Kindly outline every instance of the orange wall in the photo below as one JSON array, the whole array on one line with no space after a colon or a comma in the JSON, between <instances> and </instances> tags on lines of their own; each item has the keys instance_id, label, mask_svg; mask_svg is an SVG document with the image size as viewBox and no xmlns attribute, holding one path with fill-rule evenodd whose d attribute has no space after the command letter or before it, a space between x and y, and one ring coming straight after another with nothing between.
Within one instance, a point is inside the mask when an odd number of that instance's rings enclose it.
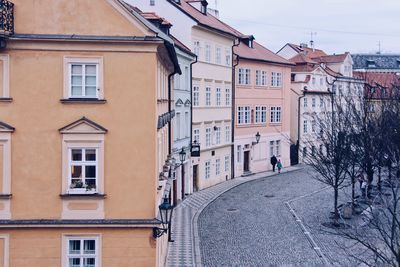
<instances>
[{"instance_id":1,"label":"orange wall","mask_svg":"<svg viewBox=\"0 0 400 267\"><path fill-rule=\"evenodd\" d=\"M108 196L105 200L105 210L106 218L154 218L155 212L156 147L156 86L155 75L157 58L155 53L90 52L81 53L65 51L14 51L10 50L10 94L13 99L13 103L0 103L1 120L17 128L12 135L12 198L11 203L13 219L44 218L60 218L62 201L59 196L61 192L61 159L62 137L58 129L85 116L110 130L105 136L105 192ZM60 104L63 92L63 59L64 55L104 56L104 92L107 104ZM27 209L27 203L36 203Z\"/></svg>"}]
</instances>

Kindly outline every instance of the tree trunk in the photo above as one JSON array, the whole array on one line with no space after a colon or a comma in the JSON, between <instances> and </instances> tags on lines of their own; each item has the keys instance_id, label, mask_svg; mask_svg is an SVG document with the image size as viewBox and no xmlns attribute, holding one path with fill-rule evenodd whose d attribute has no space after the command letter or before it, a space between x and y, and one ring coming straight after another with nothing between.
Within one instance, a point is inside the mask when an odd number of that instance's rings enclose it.
<instances>
[{"instance_id":1,"label":"tree trunk","mask_svg":"<svg viewBox=\"0 0 400 267\"><path fill-rule=\"evenodd\" d=\"M336 185L334 188L334 225L337 226L339 225L338 219L339 219L338 201L338 188Z\"/></svg>"},{"instance_id":2,"label":"tree trunk","mask_svg":"<svg viewBox=\"0 0 400 267\"><path fill-rule=\"evenodd\" d=\"M354 176L352 178L352 205L353 209L355 205L355 188L356 180Z\"/></svg>"}]
</instances>

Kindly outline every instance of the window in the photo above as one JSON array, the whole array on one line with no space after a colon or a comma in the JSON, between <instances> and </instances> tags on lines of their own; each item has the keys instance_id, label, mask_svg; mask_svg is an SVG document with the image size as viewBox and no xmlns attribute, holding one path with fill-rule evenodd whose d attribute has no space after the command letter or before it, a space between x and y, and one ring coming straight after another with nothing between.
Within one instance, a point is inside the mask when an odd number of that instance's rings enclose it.
<instances>
[{"instance_id":1,"label":"window","mask_svg":"<svg viewBox=\"0 0 400 267\"><path fill-rule=\"evenodd\" d=\"M9 85L9 56L7 55L0 55L0 99L5 98L5 99L10 98Z\"/></svg>"},{"instance_id":2,"label":"window","mask_svg":"<svg viewBox=\"0 0 400 267\"><path fill-rule=\"evenodd\" d=\"M320 101L320 107L322 108L324 105L324 100L321 96Z\"/></svg>"},{"instance_id":3,"label":"window","mask_svg":"<svg viewBox=\"0 0 400 267\"><path fill-rule=\"evenodd\" d=\"M221 106L221 88L216 88L216 104L217 106Z\"/></svg>"},{"instance_id":4,"label":"window","mask_svg":"<svg viewBox=\"0 0 400 267\"><path fill-rule=\"evenodd\" d=\"M67 263L66 266L73 267L95 267L100 266L99 261L99 242L97 237L89 237L85 238L79 237L68 237L67 240L66 250L67 248L66 259Z\"/></svg>"},{"instance_id":5,"label":"window","mask_svg":"<svg viewBox=\"0 0 400 267\"><path fill-rule=\"evenodd\" d=\"M2 186L0 189L0 194L7 195L11 194L11 171L12 165L11 160L12 154L11 145L12 139L12 134L15 129L9 125L5 124L3 125L0 121L0 177L2 182ZM11 214L10 211L10 199L8 199L3 202L5 203L4 208L0 213L0 219L10 219Z\"/></svg>"},{"instance_id":6,"label":"window","mask_svg":"<svg viewBox=\"0 0 400 267\"><path fill-rule=\"evenodd\" d=\"M211 89L210 87L206 87L206 106L211 106Z\"/></svg>"},{"instance_id":7,"label":"window","mask_svg":"<svg viewBox=\"0 0 400 267\"><path fill-rule=\"evenodd\" d=\"M240 68L239 71L239 79L238 83L241 85L249 85L251 84L250 77L250 73L251 73L250 69L246 69Z\"/></svg>"},{"instance_id":8,"label":"window","mask_svg":"<svg viewBox=\"0 0 400 267\"><path fill-rule=\"evenodd\" d=\"M176 113L175 130L175 140L179 140L181 137L181 116L180 112L178 112Z\"/></svg>"},{"instance_id":9,"label":"window","mask_svg":"<svg viewBox=\"0 0 400 267\"><path fill-rule=\"evenodd\" d=\"M177 89L181 89L181 83L180 85L181 76L178 74L175 75L174 84L174 88Z\"/></svg>"},{"instance_id":10,"label":"window","mask_svg":"<svg viewBox=\"0 0 400 267\"><path fill-rule=\"evenodd\" d=\"M189 137L190 127L189 116L189 112L185 112L185 125L184 129L185 129L184 133L185 137Z\"/></svg>"},{"instance_id":11,"label":"window","mask_svg":"<svg viewBox=\"0 0 400 267\"><path fill-rule=\"evenodd\" d=\"M282 73L276 72L272 72L271 81L271 86L274 87L281 87L282 85Z\"/></svg>"},{"instance_id":12,"label":"window","mask_svg":"<svg viewBox=\"0 0 400 267\"><path fill-rule=\"evenodd\" d=\"M225 157L225 172L228 172L230 168L229 164L230 166L230 156L228 155L226 156Z\"/></svg>"},{"instance_id":13,"label":"window","mask_svg":"<svg viewBox=\"0 0 400 267\"><path fill-rule=\"evenodd\" d=\"M241 161L241 152L242 148L241 150L241 145L238 145L237 148L237 162L240 163Z\"/></svg>"},{"instance_id":14,"label":"window","mask_svg":"<svg viewBox=\"0 0 400 267\"><path fill-rule=\"evenodd\" d=\"M78 192L76 193L96 192L97 184L98 162L98 150L91 148L74 148L69 150L70 161L69 165L70 169L69 182L69 192L72 193Z\"/></svg>"},{"instance_id":15,"label":"window","mask_svg":"<svg viewBox=\"0 0 400 267\"><path fill-rule=\"evenodd\" d=\"M200 129L194 129L193 132L193 141L197 143L198 145L200 142Z\"/></svg>"},{"instance_id":16,"label":"window","mask_svg":"<svg viewBox=\"0 0 400 267\"><path fill-rule=\"evenodd\" d=\"M216 145L222 144L221 143L221 127L216 127L215 129L215 133Z\"/></svg>"},{"instance_id":17,"label":"window","mask_svg":"<svg viewBox=\"0 0 400 267\"><path fill-rule=\"evenodd\" d=\"M225 142L227 143L231 143L231 133L230 126L225 126Z\"/></svg>"},{"instance_id":18,"label":"window","mask_svg":"<svg viewBox=\"0 0 400 267\"><path fill-rule=\"evenodd\" d=\"M304 103L303 107L304 105L304 108L306 108L308 107L308 99L305 97L303 101Z\"/></svg>"},{"instance_id":19,"label":"window","mask_svg":"<svg viewBox=\"0 0 400 267\"><path fill-rule=\"evenodd\" d=\"M257 106L256 109L256 116L255 123L264 123L268 122L266 120L266 113L267 108L264 106Z\"/></svg>"},{"instance_id":20,"label":"window","mask_svg":"<svg viewBox=\"0 0 400 267\"><path fill-rule=\"evenodd\" d=\"M324 84L324 79L322 78L320 78L320 85L323 86Z\"/></svg>"},{"instance_id":21,"label":"window","mask_svg":"<svg viewBox=\"0 0 400 267\"><path fill-rule=\"evenodd\" d=\"M200 42L198 41L194 41L193 50L195 55L199 57L200 55L200 48L201 48L200 46Z\"/></svg>"},{"instance_id":22,"label":"window","mask_svg":"<svg viewBox=\"0 0 400 267\"><path fill-rule=\"evenodd\" d=\"M238 123L239 125L244 124L250 124L250 107L248 106L244 107L238 107Z\"/></svg>"},{"instance_id":23,"label":"window","mask_svg":"<svg viewBox=\"0 0 400 267\"><path fill-rule=\"evenodd\" d=\"M98 98L98 64L85 64L71 63L70 66L70 98Z\"/></svg>"},{"instance_id":24,"label":"window","mask_svg":"<svg viewBox=\"0 0 400 267\"><path fill-rule=\"evenodd\" d=\"M316 106L316 98L312 98L312 107L315 108Z\"/></svg>"},{"instance_id":25,"label":"window","mask_svg":"<svg viewBox=\"0 0 400 267\"><path fill-rule=\"evenodd\" d=\"M205 49L205 61L207 62L211 62L211 46L208 44L206 44Z\"/></svg>"},{"instance_id":26,"label":"window","mask_svg":"<svg viewBox=\"0 0 400 267\"><path fill-rule=\"evenodd\" d=\"M226 106L230 106L231 104L231 98L230 89L227 88L225 91L225 102Z\"/></svg>"},{"instance_id":27,"label":"window","mask_svg":"<svg viewBox=\"0 0 400 267\"><path fill-rule=\"evenodd\" d=\"M230 49L226 49L225 52L225 65L227 66L231 66L231 53Z\"/></svg>"},{"instance_id":28,"label":"window","mask_svg":"<svg viewBox=\"0 0 400 267\"><path fill-rule=\"evenodd\" d=\"M221 160L220 159L216 159L216 168L215 166L216 175L220 175L221 171L220 173L221 165Z\"/></svg>"},{"instance_id":29,"label":"window","mask_svg":"<svg viewBox=\"0 0 400 267\"><path fill-rule=\"evenodd\" d=\"M281 144L281 142L282 141L278 140L275 142L276 148L276 153L275 155L279 157L281 156L280 152L281 150L281 146L280 148Z\"/></svg>"},{"instance_id":30,"label":"window","mask_svg":"<svg viewBox=\"0 0 400 267\"><path fill-rule=\"evenodd\" d=\"M65 56L64 61L66 73L65 79L64 98L75 98L98 99L102 99L104 94L103 93L103 81L102 68L103 62L102 58L96 57L80 58L66 57Z\"/></svg>"},{"instance_id":31,"label":"window","mask_svg":"<svg viewBox=\"0 0 400 267\"><path fill-rule=\"evenodd\" d=\"M209 160L205 162L205 179L209 179L210 178L211 162L210 160Z\"/></svg>"},{"instance_id":32,"label":"window","mask_svg":"<svg viewBox=\"0 0 400 267\"><path fill-rule=\"evenodd\" d=\"M155 6L155 0L150 0L150 6Z\"/></svg>"},{"instance_id":33,"label":"window","mask_svg":"<svg viewBox=\"0 0 400 267\"><path fill-rule=\"evenodd\" d=\"M316 85L316 78L314 76L312 79L312 85Z\"/></svg>"},{"instance_id":34,"label":"window","mask_svg":"<svg viewBox=\"0 0 400 267\"><path fill-rule=\"evenodd\" d=\"M206 147L210 147L211 145L211 128L206 128Z\"/></svg>"},{"instance_id":35,"label":"window","mask_svg":"<svg viewBox=\"0 0 400 267\"><path fill-rule=\"evenodd\" d=\"M303 133L305 133L305 135L308 131L308 124L307 120L304 120L303 123Z\"/></svg>"},{"instance_id":36,"label":"window","mask_svg":"<svg viewBox=\"0 0 400 267\"><path fill-rule=\"evenodd\" d=\"M311 124L312 132L315 133L316 131L316 121L314 120L312 120Z\"/></svg>"},{"instance_id":37,"label":"window","mask_svg":"<svg viewBox=\"0 0 400 267\"><path fill-rule=\"evenodd\" d=\"M193 106L197 107L198 105L199 107L199 88L198 86L194 86L193 89Z\"/></svg>"},{"instance_id":38,"label":"window","mask_svg":"<svg viewBox=\"0 0 400 267\"><path fill-rule=\"evenodd\" d=\"M269 145L270 151L270 157L274 156L275 155L274 151L275 147L275 141L270 141L270 147Z\"/></svg>"},{"instance_id":39,"label":"window","mask_svg":"<svg viewBox=\"0 0 400 267\"><path fill-rule=\"evenodd\" d=\"M281 107L271 107L271 123L281 123Z\"/></svg>"},{"instance_id":40,"label":"window","mask_svg":"<svg viewBox=\"0 0 400 267\"><path fill-rule=\"evenodd\" d=\"M259 86L266 86L266 82L267 80L266 75L267 77L267 73L266 71L256 70L256 85Z\"/></svg>"},{"instance_id":41,"label":"window","mask_svg":"<svg viewBox=\"0 0 400 267\"><path fill-rule=\"evenodd\" d=\"M218 47L216 49L216 64L221 64L221 49L222 48Z\"/></svg>"}]
</instances>

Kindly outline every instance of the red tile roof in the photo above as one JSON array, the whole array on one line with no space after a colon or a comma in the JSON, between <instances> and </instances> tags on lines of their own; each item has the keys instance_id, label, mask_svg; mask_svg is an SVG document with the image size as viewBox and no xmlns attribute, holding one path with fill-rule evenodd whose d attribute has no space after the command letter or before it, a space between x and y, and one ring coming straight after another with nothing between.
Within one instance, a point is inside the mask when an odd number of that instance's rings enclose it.
<instances>
[{"instance_id":1,"label":"red tile roof","mask_svg":"<svg viewBox=\"0 0 400 267\"><path fill-rule=\"evenodd\" d=\"M300 53L298 54L292 58L288 60L290 61L297 64L301 63L305 63L318 64L316 63L318 62L314 61L306 56L302 53Z\"/></svg>"},{"instance_id":2,"label":"red tile roof","mask_svg":"<svg viewBox=\"0 0 400 267\"><path fill-rule=\"evenodd\" d=\"M377 85L382 87L389 88L397 86L400 86L400 76L399 76L394 73L388 73L368 72L362 72L354 71L353 73L354 77L364 80L371 86L377 86Z\"/></svg>"},{"instance_id":3,"label":"red tile roof","mask_svg":"<svg viewBox=\"0 0 400 267\"><path fill-rule=\"evenodd\" d=\"M323 63L340 63L344 62L347 57L350 54L347 52L343 54L331 55L329 55L317 57L312 57L312 59L318 62Z\"/></svg>"},{"instance_id":4,"label":"red tile roof","mask_svg":"<svg viewBox=\"0 0 400 267\"><path fill-rule=\"evenodd\" d=\"M172 26L172 24L164 18L159 16L154 12L140 12L141 15L145 18L149 20L158 20L164 25Z\"/></svg>"},{"instance_id":5,"label":"red tile roof","mask_svg":"<svg viewBox=\"0 0 400 267\"><path fill-rule=\"evenodd\" d=\"M288 45L299 53L302 52L303 52L303 54L310 58L310 59L316 57L327 56L327 55L323 50L312 48L306 47L302 47L302 46L289 43L286 45Z\"/></svg>"},{"instance_id":6,"label":"red tile roof","mask_svg":"<svg viewBox=\"0 0 400 267\"><path fill-rule=\"evenodd\" d=\"M256 60L257 60L274 63L290 65L293 65L293 63L276 54L270 50L266 48L260 44L254 41L253 42L253 48L248 47L245 43L241 42L238 47L234 47L234 52L241 58Z\"/></svg>"},{"instance_id":7,"label":"red tile roof","mask_svg":"<svg viewBox=\"0 0 400 267\"><path fill-rule=\"evenodd\" d=\"M233 28L221 21L217 18L210 14L209 13L206 15L200 12L200 11L190 4L190 2L202 2L200 1L181 0L179 5L172 0L167 0L172 4L181 10L193 19L202 26L208 27L235 37L241 36L241 33L237 31Z\"/></svg>"},{"instance_id":8,"label":"red tile roof","mask_svg":"<svg viewBox=\"0 0 400 267\"><path fill-rule=\"evenodd\" d=\"M297 65L292 67L292 72L312 72L318 68L320 66L317 64L297 64Z\"/></svg>"}]
</instances>

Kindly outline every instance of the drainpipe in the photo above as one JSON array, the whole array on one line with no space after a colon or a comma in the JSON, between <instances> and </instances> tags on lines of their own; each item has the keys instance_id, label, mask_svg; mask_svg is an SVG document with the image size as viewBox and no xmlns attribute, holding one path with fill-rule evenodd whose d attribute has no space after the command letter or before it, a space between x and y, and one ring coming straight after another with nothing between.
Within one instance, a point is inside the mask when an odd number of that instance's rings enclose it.
<instances>
[{"instance_id":1,"label":"drainpipe","mask_svg":"<svg viewBox=\"0 0 400 267\"><path fill-rule=\"evenodd\" d=\"M298 98L298 128L297 126L298 131L297 148L297 159L299 159L300 151L300 126L301 104L301 99L305 98L306 90L304 90L302 95ZM305 88L303 89L306 89L306 85Z\"/></svg>"},{"instance_id":2,"label":"drainpipe","mask_svg":"<svg viewBox=\"0 0 400 267\"><path fill-rule=\"evenodd\" d=\"M191 104L190 109L190 139L189 150L190 148L189 154L191 151L191 146L193 142L193 65L198 62L198 57L196 54L195 58L195 62L194 60L190 65L190 100ZM188 174L190 178L192 174L193 176L193 171L190 175L190 171ZM193 189L194 185L192 185L192 190L191 190L193 193ZM189 162L189 166L191 166L191 162ZM192 181L193 183L193 178ZM197 179L196 182L197 184Z\"/></svg>"},{"instance_id":3,"label":"drainpipe","mask_svg":"<svg viewBox=\"0 0 400 267\"><path fill-rule=\"evenodd\" d=\"M234 52L234 48L239 46L240 42L240 39L235 39L239 42L233 44L232 49L232 86L231 93L232 91L231 98L232 98L231 103L232 106L231 111L232 116L231 129L231 135L232 135L231 139L232 143L231 148L231 179L235 179L235 154L234 150L235 146L234 144L235 136L235 106L236 100L235 102L236 88L236 77L235 72L236 74L235 68L238 66L239 62L239 55L235 54ZM234 56L236 56L236 62L235 64Z\"/></svg>"}]
</instances>

